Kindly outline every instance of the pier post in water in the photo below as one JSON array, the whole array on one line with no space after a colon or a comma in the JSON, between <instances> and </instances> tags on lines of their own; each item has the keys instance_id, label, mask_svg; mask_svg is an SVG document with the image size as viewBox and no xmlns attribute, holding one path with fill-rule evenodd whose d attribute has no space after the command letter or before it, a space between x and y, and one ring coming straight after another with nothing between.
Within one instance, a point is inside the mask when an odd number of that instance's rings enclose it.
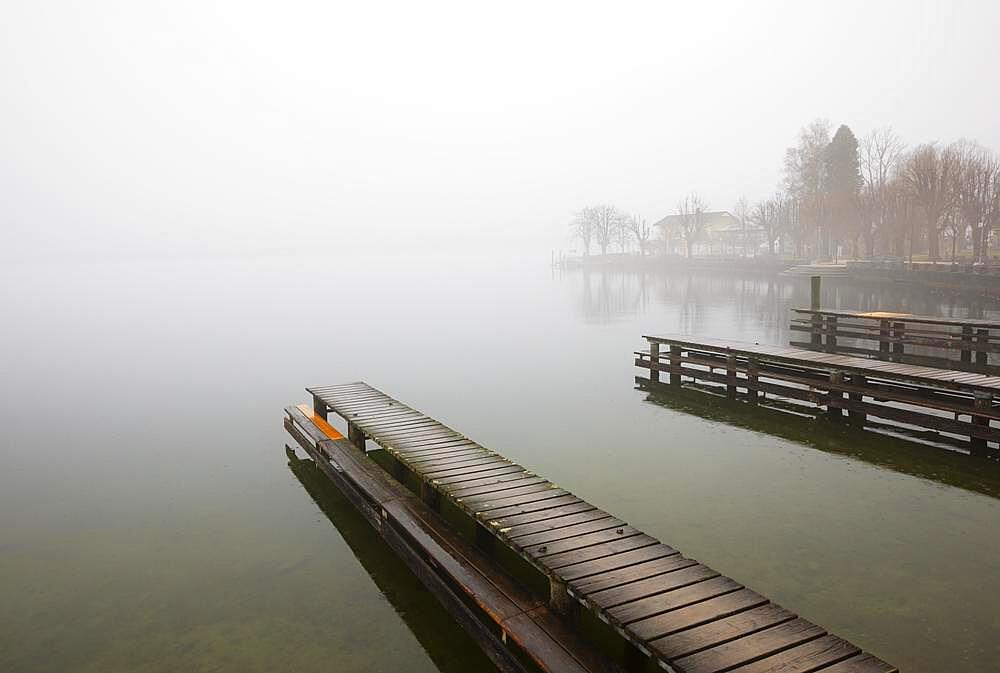
<instances>
[{"instance_id":1,"label":"pier post in water","mask_svg":"<svg viewBox=\"0 0 1000 673\"><path fill-rule=\"evenodd\" d=\"M991 394L987 393L976 392L974 395L973 410L991 410L993 399ZM985 439L977 437L970 437L970 452L972 456L984 456L987 451L987 443ZM985 416L978 416L973 412L971 422L976 426L989 427L990 421L989 417Z\"/></svg>"},{"instance_id":2,"label":"pier post in water","mask_svg":"<svg viewBox=\"0 0 1000 673\"><path fill-rule=\"evenodd\" d=\"M726 356L727 366L727 399L735 399L737 394L736 354L731 353Z\"/></svg>"},{"instance_id":3,"label":"pier post in water","mask_svg":"<svg viewBox=\"0 0 1000 673\"><path fill-rule=\"evenodd\" d=\"M811 276L811 295L810 308L814 311L820 311L821 293L821 276ZM819 349L822 343L822 337L821 333L822 327L822 315L815 313L811 316L812 326L811 343L813 347Z\"/></svg>"},{"instance_id":4,"label":"pier post in water","mask_svg":"<svg viewBox=\"0 0 1000 673\"><path fill-rule=\"evenodd\" d=\"M756 358L750 357L747 363L747 393L749 405L757 405L759 400L758 382L759 372L759 363Z\"/></svg>"},{"instance_id":5,"label":"pier post in water","mask_svg":"<svg viewBox=\"0 0 1000 673\"><path fill-rule=\"evenodd\" d=\"M843 400L843 392L840 388L844 380L844 376L842 372L831 372L829 376L830 380L830 388L828 392L827 413L830 420L835 421L840 421L843 417L843 409L839 406L834 406L834 400Z\"/></svg>"},{"instance_id":6,"label":"pier post in water","mask_svg":"<svg viewBox=\"0 0 1000 673\"><path fill-rule=\"evenodd\" d=\"M670 385L679 388L681 385L681 346L672 344L670 347Z\"/></svg>"},{"instance_id":7,"label":"pier post in water","mask_svg":"<svg viewBox=\"0 0 1000 673\"><path fill-rule=\"evenodd\" d=\"M976 363L981 372L985 368L988 362L988 351L984 350L978 350L975 357ZM989 329L977 329L977 342L980 347L985 348L989 342Z\"/></svg>"},{"instance_id":8,"label":"pier post in water","mask_svg":"<svg viewBox=\"0 0 1000 673\"><path fill-rule=\"evenodd\" d=\"M654 382L659 382L660 378L660 372L658 368L659 362L660 344L657 342L650 342L650 380Z\"/></svg>"}]
</instances>

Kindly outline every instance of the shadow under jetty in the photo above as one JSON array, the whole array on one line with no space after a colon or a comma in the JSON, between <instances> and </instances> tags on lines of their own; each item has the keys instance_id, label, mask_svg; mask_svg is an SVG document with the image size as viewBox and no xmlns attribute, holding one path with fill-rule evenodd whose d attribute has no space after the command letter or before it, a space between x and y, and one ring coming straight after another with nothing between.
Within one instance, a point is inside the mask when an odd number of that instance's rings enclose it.
<instances>
[{"instance_id":1,"label":"shadow under jetty","mask_svg":"<svg viewBox=\"0 0 1000 673\"><path fill-rule=\"evenodd\" d=\"M289 469L340 534L360 563L442 673L465 673L469 671L496 671L495 667L474 642L465 633L378 535L373 534L371 526L312 460L299 458L293 449L286 447Z\"/></svg>"},{"instance_id":2,"label":"shadow under jetty","mask_svg":"<svg viewBox=\"0 0 1000 673\"><path fill-rule=\"evenodd\" d=\"M678 390L637 377L637 387L647 393L646 402L714 421L775 436L827 452L850 457L898 472L994 497L1000 498L1000 466L991 461L970 459L967 455L894 435L872 432L872 420L867 423L868 431L802 414L800 405L789 404L784 408L779 400L768 400L768 405L750 406L737 401L728 400L714 388L685 382L685 387ZM885 426L885 432L900 431L896 426Z\"/></svg>"}]
</instances>

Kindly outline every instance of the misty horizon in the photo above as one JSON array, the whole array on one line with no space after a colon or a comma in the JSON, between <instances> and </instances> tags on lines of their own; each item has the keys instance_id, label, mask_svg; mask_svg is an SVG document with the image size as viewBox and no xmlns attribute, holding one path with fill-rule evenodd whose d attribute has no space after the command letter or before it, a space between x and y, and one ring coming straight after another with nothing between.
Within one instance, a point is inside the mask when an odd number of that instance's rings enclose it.
<instances>
[{"instance_id":1,"label":"misty horizon","mask_svg":"<svg viewBox=\"0 0 1000 673\"><path fill-rule=\"evenodd\" d=\"M697 191L713 209L730 210L741 195L752 201L771 195L781 180L783 156L802 128L818 117L850 126L858 136L890 125L908 145L969 138L995 150L1000 146L996 87L984 86L982 64L995 61L992 31L1000 20L1000 8L990 2L935 5L843 3L823 17L809 4L787 3L762 10L739 4L678 8L655 5L623 10L510 8L486 14L462 5L353 7L190 4L158 10L125 4L39 6L20 2L3 9L0 78L7 96L0 117L4 259L113 259L351 252L355 255L516 255L548 259L549 251L572 248L566 227L583 203L613 202L652 221L671 213L683 195Z\"/></svg>"}]
</instances>

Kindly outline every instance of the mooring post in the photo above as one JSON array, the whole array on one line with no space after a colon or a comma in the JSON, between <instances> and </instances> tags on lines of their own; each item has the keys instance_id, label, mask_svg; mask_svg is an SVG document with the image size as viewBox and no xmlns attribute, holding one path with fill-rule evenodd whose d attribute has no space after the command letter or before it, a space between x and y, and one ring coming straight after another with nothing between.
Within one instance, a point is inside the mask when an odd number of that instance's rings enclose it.
<instances>
[{"instance_id":1,"label":"mooring post","mask_svg":"<svg viewBox=\"0 0 1000 673\"><path fill-rule=\"evenodd\" d=\"M836 352L837 342L836 329L837 331L837 316L831 315L826 317L826 351L832 353Z\"/></svg>"},{"instance_id":2,"label":"mooring post","mask_svg":"<svg viewBox=\"0 0 1000 673\"><path fill-rule=\"evenodd\" d=\"M734 353L729 353L726 358L727 366L727 398L732 400L736 398L737 391L736 356Z\"/></svg>"},{"instance_id":3,"label":"mooring post","mask_svg":"<svg viewBox=\"0 0 1000 673\"><path fill-rule=\"evenodd\" d=\"M818 313L813 313L811 317L812 326L811 345L818 350L822 344L822 316ZM811 310L817 312L820 310L821 296L821 276L811 276L811 297L810 306Z\"/></svg>"},{"instance_id":4,"label":"mooring post","mask_svg":"<svg viewBox=\"0 0 1000 673\"><path fill-rule=\"evenodd\" d=\"M889 338L890 334L890 324L888 320L883 319L879 321L879 359L888 359L888 356L890 348Z\"/></svg>"},{"instance_id":5,"label":"mooring post","mask_svg":"<svg viewBox=\"0 0 1000 673\"><path fill-rule=\"evenodd\" d=\"M831 372L829 376L830 384L828 393L827 410L827 414L830 420L835 421L843 420L843 409L839 406L835 406L834 400L843 400L843 392L840 387L843 384L844 376L842 372Z\"/></svg>"},{"instance_id":6,"label":"mooring post","mask_svg":"<svg viewBox=\"0 0 1000 673\"><path fill-rule=\"evenodd\" d=\"M759 395L758 388L759 366L757 358L750 357L747 362L747 390L748 400L751 405L757 405Z\"/></svg>"},{"instance_id":7,"label":"mooring post","mask_svg":"<svg viewBox=\"0 0 1000 673\"><path fill-rule=\"evenodd\" d=\"M669 363L670 378L669 382L671 386L677 387L681 387L681 346L673 344L670 347L670 365Z\"/></svg>"},{"instance_id":8,"label":"mooring post","mask_svg":"<svg viewBox=\"0 0 1000 673\"><path fill-rule=\"evenodd\" d=\"M974 401L973 406L976 411L992 410L993 396L989 392L974 392ZM970 452L972 456L985 456L987 452L987 443L986 439L978 437L970 437ZM990 418L987 416L981 416L973 413L972 418L973 425L989 428L990 423Z\"/></svg>"},{"instance_id":9,"label":"mooring post","mask_svg":"<svg viewBox=\"0 0 1000 673\"><path fill-rule=\"evenodd\" d=\"M653 382L659 382L660 378L660 372L658 368L659 364L660 343L653 341L649 343L650 349L649 357L650 359L650 380Z\"/></svg>"},{"instance_id":10,"label":"mooring post","mask_svg":"<svg viewBox=\"0 0 1000 673\"><path fill-rule=\"evenodd\" d=\"M976 355L976 364L981 368L985 369L988 361L988 351L985 350L989 342L989 330L981 328L977 330L977 342L981 350L977 350Z\"/></svg>"},{"instance_id":11,"label":"mooring post","mask_svg":"<svg viewBox=\"0 0 1000 673\"><path fill-rule=\"evenodd\" d=\"M313 397L313 408L314 414L325 421L328 420L328 408L325 402L318 396L314 394Z\"/></svg>"},{"instance_id":12,"label":"mooring post","mask_svg":"<svg viewBox=\"0 0 1000 673\"><path fill-rule=\"evenodd\" d=\"M892 359L897 362L901 362L905 350L903 340L905 337L905 322L895 322L893 325L893 336L895 341L892 346L893 357Z\"/></svg>"},{"instance_id":13,"label":"mooring post","mask_svg":"<svg viewBox=\"0 0 1000 673\"><path fill-rule=\"evenodd\" d=\"M973 331L971 326L966 325L962 327L961 345L962 345L960 358L961 362L971 364L972 360L972 353Z\"/></svg>"}]
</instances>

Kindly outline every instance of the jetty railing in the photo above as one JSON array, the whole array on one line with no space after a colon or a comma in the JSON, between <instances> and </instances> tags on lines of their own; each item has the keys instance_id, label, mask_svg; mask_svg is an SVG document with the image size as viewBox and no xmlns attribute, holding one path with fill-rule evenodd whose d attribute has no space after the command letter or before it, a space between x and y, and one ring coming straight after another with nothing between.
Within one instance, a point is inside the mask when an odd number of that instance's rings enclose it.
<instances>
[{"instance_id":1,"label":"jetty railing","mask_svg":"<svg viewBox=\"0 0 1000 673\"><path fill-rule=\"evenodd\" d=\"M1000 353L1000 321L994 320L945 318L890 312L865 312L818 309L793 308L794 316L790 323L790 331L809 334L807 340L790 340L792 346L830 353L842 353L889 361L988 374L1000 374L1000 367L990 362L990 353Z\"/></svg>"},{"instance_id":2,"label":"jetty railing","mask_svg":"<svg viewBox=\"0 0 1000 673\"><path fill-rule=\"evenodd\" d=\"M921 430L932 430L949 443L958 443L976 456L995 456L1000 445L1000 411L997 404L1000 393L1000 377L881 361L795 348L689 336L645 336L650 350L635 352L635 365L649 370L649 379L637 378L638 383L659 384L661 371L668 375L668 387L679 388L685 380L717 386L731 399L743 399L753 406L765 401L768 395L822 411L829 420L863 427L869 416Z\"/></svg>"}]
</instances>

